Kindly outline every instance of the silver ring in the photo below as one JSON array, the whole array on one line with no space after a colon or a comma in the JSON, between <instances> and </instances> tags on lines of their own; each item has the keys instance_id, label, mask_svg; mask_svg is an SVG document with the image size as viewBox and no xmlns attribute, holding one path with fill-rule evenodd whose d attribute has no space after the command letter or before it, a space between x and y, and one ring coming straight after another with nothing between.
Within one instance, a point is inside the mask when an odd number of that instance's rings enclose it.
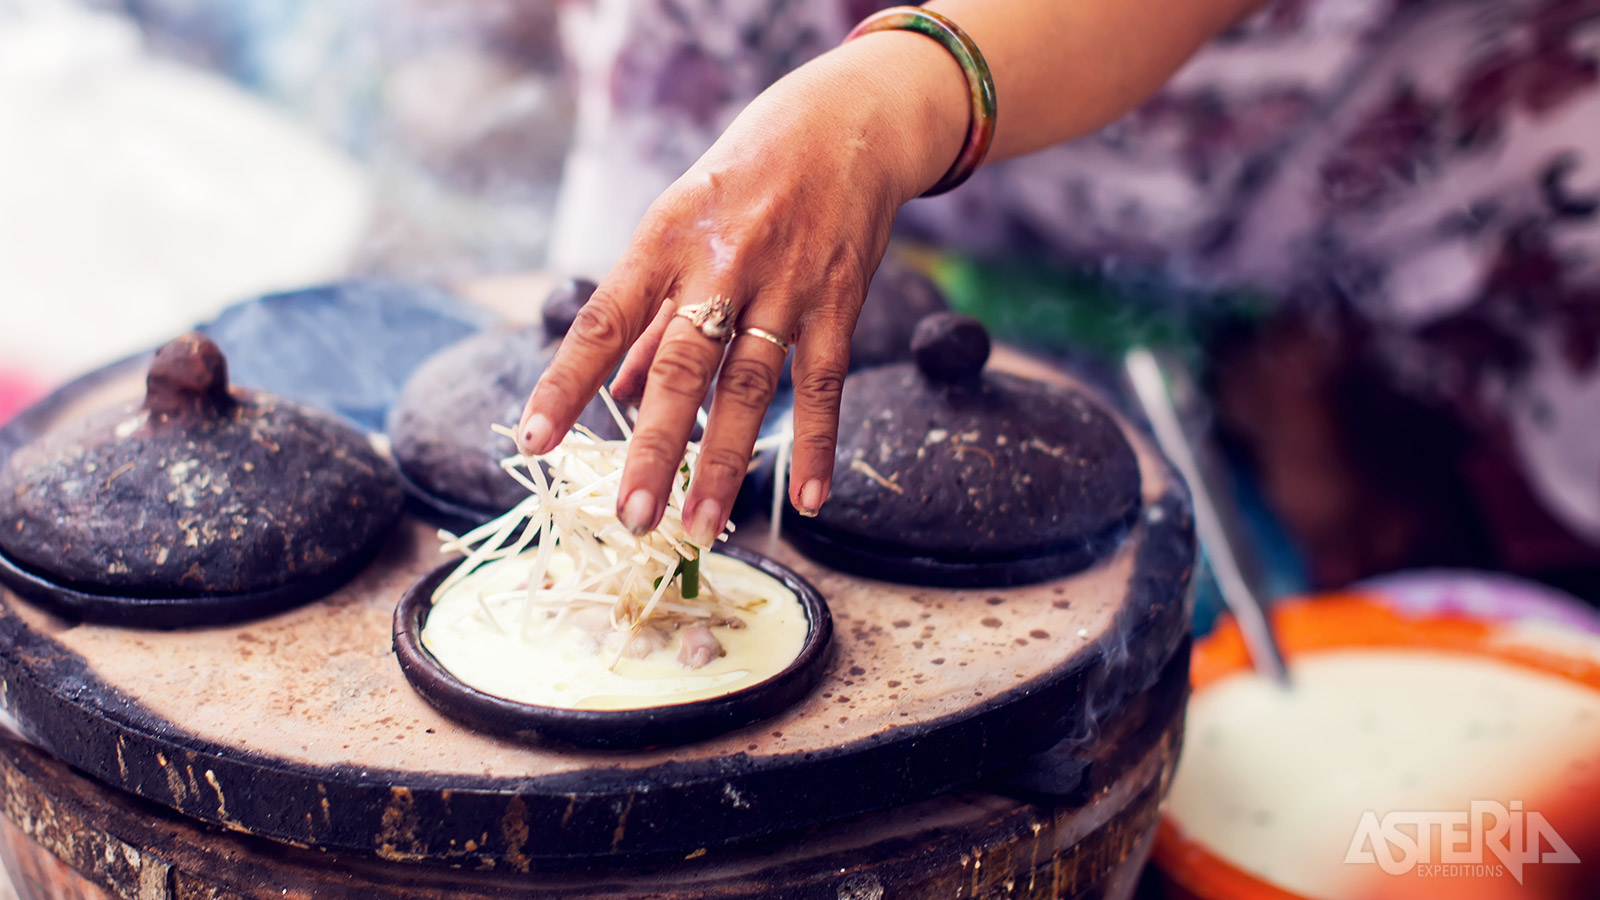
<instances>
[{"instance_id":1,"label":"silver ring","mask_svg":"<svg viewBox=\"0 0 1600 900\"><path fill-rule=\"evenodd\" d=\"M789 341L770 331L757 327L744 327L736 330L735 337L748 336L756 337L775 345L786 357L789 352L791 345Z\"/></svg>"},{"instance_id":2,"label":"silver ring","mask_svg":"<svg viewBox=\"0 0 1600 900\"><path fill-rule=\"evenodd\" d=\"M735 333L733 323L736 313L731 298L721 295L715 295L703 303L683 305L674 312L674 317L686 318L703 336L717 343L725 345L733 340Z\"/></svg>"}]
</instances>

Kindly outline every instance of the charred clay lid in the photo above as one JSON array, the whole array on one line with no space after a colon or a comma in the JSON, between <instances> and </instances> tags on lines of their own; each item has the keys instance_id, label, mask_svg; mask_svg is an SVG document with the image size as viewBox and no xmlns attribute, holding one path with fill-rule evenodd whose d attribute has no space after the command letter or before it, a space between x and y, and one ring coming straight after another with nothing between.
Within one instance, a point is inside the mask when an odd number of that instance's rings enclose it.
<instances>
[{"instance_id":1,"label":"charred clay lid","mask_svg":"<svg viewBox=\"0 0 1600 900\"><path fill-rule=\"evenodd\" d=\"M1136 456L1117 421L1080 392L985 369L991 340L978 321L949 312L930 315L917 324L912 343L915 361L856 372L844 384L832 492L816 518L792 517L789 531L808 554L836 568L883 580L962 586L1006 586L1063 576L1089 566L1120 540L1141 504L1141 478Z\"/></svg>"},{"instance_id":2,"label":"charred clay lid","mask_svg":"<svg viewBox=\"0 0 1600 900\"><path fill-rule=\"evenodd\" d=\"M543 324L519 328L492 329L452 344L427 359L410 375L389 415L387 428L393 453L413 498L433 517L453 526L476 525L500 515L527 497L527 491L501 469L499 462L517 451L511 439L490 431L493 424L515 425L534 386L554 356L557 345L596 286L593 282L569 278L549 293L542 307ZM622 437L603 403L596 398L584 411L578 421L608 440Z\"/></svg>"},{"instance_id":3,"label":"charred clay lid","mask_svg":"<svg viewBox=\"0 0 1600 900\"><path fill-rule=\"evenodd\" d=\"M337 419L271 395L228 386L227 361L210 337L187 333L158 350L147 374L145 398L103 411L73 425L47 433L17 450L0 468L0 576L19 593L85 618L161 626L196 624L249 616L315 598L357 572L377 551L400 509L404 497L393 468L358 431Z\"/></svg>"},{"instance_id":4,"label":"charred clay lid","mask_svg":"<svg viewBox=\"0 0 1600 900\"><path fill-rule=\"evenodd\" d=\"M852 371L909 360L912 356L911 345L915 327L924 317L948 310L948 305L939 287L926 275L891 254L885 258L871 281L851 342L850 355Z\"/></svg>"}]
</instances>

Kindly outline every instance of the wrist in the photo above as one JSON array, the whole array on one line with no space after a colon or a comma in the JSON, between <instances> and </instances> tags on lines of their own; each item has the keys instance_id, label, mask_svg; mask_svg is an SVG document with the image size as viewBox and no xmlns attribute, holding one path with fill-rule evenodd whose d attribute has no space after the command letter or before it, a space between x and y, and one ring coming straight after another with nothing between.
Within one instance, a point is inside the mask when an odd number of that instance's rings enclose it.
<instances>
[{"instance_id":1,"label":"wrist","mask_svg":"<svg viewBox=\"0 0 1600 900\"><path fill-rule=\"evenodd\" d=\"M868 138L884 169L884 176L897 206L918 196L937 183L954 162L965 140L971 117L971 102L962 68L936 40L908 31L886 31L866 34L829 52L819 61L837 69L847 90L868 100L863 106L871 112Z\"/></svg>"}]
</instances>

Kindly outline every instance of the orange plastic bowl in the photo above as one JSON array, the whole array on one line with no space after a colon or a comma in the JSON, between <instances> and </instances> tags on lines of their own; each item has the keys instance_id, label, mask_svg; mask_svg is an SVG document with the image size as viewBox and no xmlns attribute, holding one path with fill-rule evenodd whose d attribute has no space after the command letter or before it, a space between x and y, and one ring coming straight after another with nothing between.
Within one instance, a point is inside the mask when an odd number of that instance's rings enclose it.
<instances>
[{"instance_id":1,"label":"orange plastic bowl","mask_svg":"<svg viewBox=\"0 0 1600 900\"><path fill-rule=\"evenodd\" d=\"M1458 617L1407 617L1362 596L1339 596L1279 603L1271 616L1287 661L1329 650L1372 648L1409 648L1482 656L1567 679L1600 692L1600 658L1518 639L1507 625ZM1481 879L1396 877L1374 881L1370 900L1397 898L1472 900L1492 898L1567 898L1599 896L1600 831L1599 780L1586 784L1567 784L1560 792L1543 799L1538 807L1584 861L1579 866L1529 866L1522 885L1509 878ZM1166 896L1188 900L1306 900L1232 865L1194 838L1185 835L1169 813L1161 820L1152 859ZM1247 651L1237 624L1225 619L1212 634L1195 645L1191 671L1192 688L1196 696L1230 674L1249 668Z\"/></svg>"}]
</instances>

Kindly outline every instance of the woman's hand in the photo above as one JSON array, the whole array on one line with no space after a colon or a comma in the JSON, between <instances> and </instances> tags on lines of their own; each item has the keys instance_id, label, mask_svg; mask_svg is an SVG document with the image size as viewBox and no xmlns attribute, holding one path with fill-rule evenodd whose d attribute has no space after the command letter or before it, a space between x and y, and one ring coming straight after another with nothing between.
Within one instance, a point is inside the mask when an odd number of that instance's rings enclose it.
<instances>
[{"instance_id":1,"label":"woman's hand","mask_svg":"<svg viewBox=\"0 0 1600 900\"><path fill-rule=\"evenodd\" d=\"M745 334L724 348L674 311L719 295L733 300L738 328L756 328L793 340L795 405L790 500L803 515L814 515L826 498L832 471L839 404L851 335L868 283L882 256L897 208L938 180L955 156L968 123L968 99L961 70L939 45L917 34L875 33L847 44L795 71L753 102L701 159L651 206L623 256L577 317L527 404L518 432L523 453L542 454L558 443L619 360L624 360L611 389L619 397L639 401L640 411L623 477L618 517L634 533L656 527L701 403L720 369L713 404L684 510L689 537L697 546L710 546L725 524L786 356L772 341Z\"/></svg>"}]
</instances>

